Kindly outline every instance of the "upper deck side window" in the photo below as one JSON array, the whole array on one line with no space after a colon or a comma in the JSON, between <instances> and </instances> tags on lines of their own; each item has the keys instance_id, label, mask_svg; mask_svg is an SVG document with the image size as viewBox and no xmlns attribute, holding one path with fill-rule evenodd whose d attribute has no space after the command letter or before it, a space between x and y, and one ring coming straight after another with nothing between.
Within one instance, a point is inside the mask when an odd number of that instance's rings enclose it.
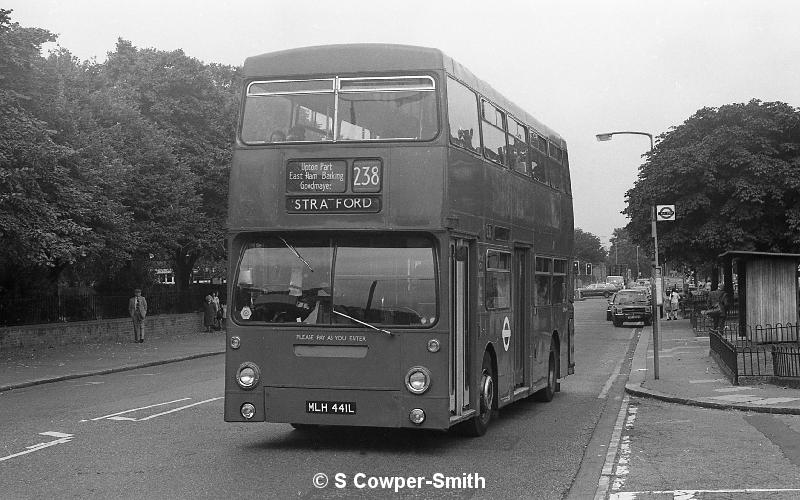
<instances>
[{"instance_id":1,"label":"upper deck side window","mask_svg":"<svg viewBox=\"0 0 800 500\"><path fill-rule=\"evenodd\" d=\"M362 77L252 81L247 86L242 120L241 139L248 144L257 145L284 142L368 141L391 140L432 140L438 132L438 121L435 80L429 76L399 76L395 77Z\"/></svg>"},{"instance_id":2,"label":"upper deck side window","mask_svg":"<svg viewBox=\"0 0 800 500\"><path fill-rule=\"evenodd\" d=\"M505 113L487 101L482 100L481 105L483 124L482 130L483 148L484 156L491 161L503 165L508 165L506 137L506 132Z\"/></svg>"},{"instance_id":3,"label":"upper deck side window","mask_svg":"<svg viewBox=\"0 0 800 500\"><path fill-rule=\"evenodd\" d=\"M480 149L478 107L476 94L471 90L456 80L448 77L447 86L447 94L450 143L478 154Z\"/></svg>"},{"instance_id":4,"label":"upper deck side window","mask_svg":"<svg viewBox=\"0 0 800 500\"><path fill-rule=\"evenodd\" d=\"M548 177L547 159L548 155L548 144L546 139L541 135L537 133L531 133L532 161L532 175L535 180L545 184L549 184Z\"/></svg>"},{"instance_id":5,"label":"upper deck side window","mask_svg":"<svg viewBox=\"0 0 800 500\"><path fill-rule=\"evenodd\" d=\"M508 122L508 161L510 166L516 171L528 175L528 170L529 155L528 148L528 132L526 127L514 119L509 117Z\"/></svg>"},{"instance_id":6,"label":"upper deck side window","mask_svg":"<svg viewBox=\"0 0 800 500\"><path fill-rule=\"evenodd\" d=\"M563 150L552 143L549 143L549 151L551 159L549 173L549 182L552 187L558 189L562 189L562 171L561 164L563 160Z\"/></svg>"}]
</instances>

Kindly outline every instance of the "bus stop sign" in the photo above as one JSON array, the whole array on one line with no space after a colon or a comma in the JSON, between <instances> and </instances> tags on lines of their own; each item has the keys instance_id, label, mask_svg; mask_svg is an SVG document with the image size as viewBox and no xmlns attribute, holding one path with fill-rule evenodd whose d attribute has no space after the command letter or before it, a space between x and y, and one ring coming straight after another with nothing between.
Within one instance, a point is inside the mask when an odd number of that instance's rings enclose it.
<instances>
[{"instance_id":1,"label":"bus stop sign","mask_svg":"<svg viewBox=\"0 0 800 500\"><path fill-rule=\"evenodd\" d=\"M676 213L675 210L675 205L656 205L656 217L657 221L674 221Z\"/></svg>"}]
</instances>

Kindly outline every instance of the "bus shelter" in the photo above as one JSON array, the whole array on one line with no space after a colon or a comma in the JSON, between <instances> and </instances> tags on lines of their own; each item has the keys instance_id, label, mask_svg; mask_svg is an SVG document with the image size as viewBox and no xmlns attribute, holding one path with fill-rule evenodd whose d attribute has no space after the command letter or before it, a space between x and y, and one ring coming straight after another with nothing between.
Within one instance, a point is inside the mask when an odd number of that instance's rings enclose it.
<instances>
[{"instance_id":1,"label":"bus shelter","mask_svg":"<svg viewBox=\"0 0 800 500\"><path fill-rule=\"evenodd\" d=\"M758 252L748 251L728 251L718 256L722 266L724 290L730 298L738 298L738 325L739 335L752 343L798 342L798 321L800 313L798 309L798 271L800 263L800 254Z\"/></svg>"}]
</instances>

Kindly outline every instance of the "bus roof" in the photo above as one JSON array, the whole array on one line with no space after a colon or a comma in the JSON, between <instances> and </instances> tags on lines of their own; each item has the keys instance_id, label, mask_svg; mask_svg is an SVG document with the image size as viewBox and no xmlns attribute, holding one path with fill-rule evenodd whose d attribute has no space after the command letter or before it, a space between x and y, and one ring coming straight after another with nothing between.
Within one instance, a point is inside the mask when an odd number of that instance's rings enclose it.
<instances>
[{"instance_id":1,"label":"bus roof","mask_svg":"<svg viewBox=\"0 0 800 500\"><path fill-rule=\"evenodd\" d=\"M478 78L465 67L438 49L425 47L391 44L338 44L297 48L263 54L250 57L245 60L243 71L245 79L260 78L277 78L297 76L391 72L401 70L430 71L436 72L445 71L474 89L491 101L503 108L521 121L534 127L538 133L542 134L563 149L567 149L566 143L561 136L492 88L489 84Z\"/></svg>"}]
</instances>

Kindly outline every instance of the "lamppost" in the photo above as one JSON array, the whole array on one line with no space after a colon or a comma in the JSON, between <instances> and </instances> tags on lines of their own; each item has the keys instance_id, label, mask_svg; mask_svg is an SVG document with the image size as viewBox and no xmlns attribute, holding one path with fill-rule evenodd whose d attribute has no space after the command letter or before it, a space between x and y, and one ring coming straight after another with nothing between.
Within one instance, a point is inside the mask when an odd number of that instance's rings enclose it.
<instances>
[{"instance_id":1,"label":"lamppost","mask_svg":"<svg viewBox=\"0 0 800 500\"><path fill-rule=\"evenodd\" d=\"M659 380L659 331L660 327L658 309L658 300L656 282L656 270L659 261L658 250L658 244L656 228L655 203L651 210L652 228L652 234L654 241L654 260L652 265L653 271L651 281L651 302L653 322L654 369L654 378ZM647 136L650 141L650 153L652 154L654 148L653 137L651 133L636 131L615 131L595 135L598 141L610 141L614 135L620 135L624 134L631 135L640 135ZM638 263L638 251L637 253L637 265Z\"/></svg>"}]
</instances>

